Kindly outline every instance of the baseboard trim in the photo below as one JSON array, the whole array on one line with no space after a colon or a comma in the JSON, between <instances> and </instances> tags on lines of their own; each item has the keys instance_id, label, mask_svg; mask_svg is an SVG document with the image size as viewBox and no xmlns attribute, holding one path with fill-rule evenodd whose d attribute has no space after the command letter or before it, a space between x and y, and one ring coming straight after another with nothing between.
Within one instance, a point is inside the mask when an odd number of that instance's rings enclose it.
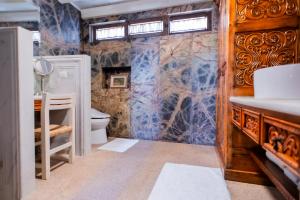
<instances>
[{"instance_id":1,"label":"baseboard trim","mask_svg":"<svg viewBox=\"0 0 300 200\"><path fill-rule=\"evenodd\" d=\"M264 173L247 171L244 171L232 169L225 169L225 179L230 181L234 181L247 183L254 184L270 186L273 186L272 182L269 179Z\"/></svg>"}]
</instances>

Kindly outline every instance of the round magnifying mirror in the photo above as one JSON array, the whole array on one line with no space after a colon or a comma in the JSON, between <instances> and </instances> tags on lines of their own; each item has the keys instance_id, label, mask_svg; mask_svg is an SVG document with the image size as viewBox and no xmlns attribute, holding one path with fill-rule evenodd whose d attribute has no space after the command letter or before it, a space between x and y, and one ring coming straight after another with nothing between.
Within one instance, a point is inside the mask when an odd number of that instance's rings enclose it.
<instances>
[{"instance_id":1,"label":"round magnifying mirror","mask_svg":"<svg viewBox=\"0 0 300 200\"><path fill-rule=\"evenodd\" d=\"M34 67L35 73L41 76L47 76L51 74L53 72L54 68L50 62L42 58L40 58L36 60Z\"/></svg>"},{"instance_id":2,"label":"round magnifying mirror","mask_svg":"<svg viewBox=\"0 0 300 200\"><path fill-rule=\"evenodd\" d=\"M44 93L45 91L45 81L44 79L51 74L54 70L54 68L50 62L45 59L41 58L37 59L35 63L34 64L34 71L37 75L41 76L41 92Z\"/></svg>"}]
</instances>

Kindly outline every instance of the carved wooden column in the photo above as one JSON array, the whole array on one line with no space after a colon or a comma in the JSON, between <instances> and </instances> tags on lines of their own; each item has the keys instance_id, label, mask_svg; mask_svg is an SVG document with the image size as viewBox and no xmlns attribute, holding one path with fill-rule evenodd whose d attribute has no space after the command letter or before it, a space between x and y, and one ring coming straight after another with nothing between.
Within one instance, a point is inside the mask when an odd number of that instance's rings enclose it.
<instances>
[{"instance_id":1,"label":"carved wooden column","mask_svg":"<svg viewBox=\"0 0 300 200\"><path fill-rule=\"evenodd\" d=\"M262 68L294 63L297 63L298 39L299 21L298 17L299 9L299 4L298 0L236 0L236 11L235 9L236 17L236 29L234 45L234 86L238 88L241 87L253 87L253 74L255 70Z\"/></svg>"},{"instance_id":2,"label":"carved wooden column","mask_svg":"<svg viewBox=\"0 0 300 200\"><path fill-rule=\"evenodd\" d=\"M234 71L235 87L253 87L253 75L255 70L263 68L268 67L293 63L297 62L297 42L298 38L296 29L289 29L285 30L266 30L262 31L246 32L236 33L235 38L235 67Z\"/></svg>"},{"instance_id":3,"label":"carved wooden column","mask_svg":"<svg viewBox=\"0 0 300 200\"><path fill-rule=\"evenodd\" d=\"M299 28L299 0L236 0L232 1L226 0L220 0L216 1L219 6L220 16L219 39L220 37L219 54L219 65L217 99L217 146L225 168L225 178L233 180L256 183L265 183L263 174L250 157L248 150L261 142L261 139L256 136L254 129L261 128L259 124L255 125L255 121L260 120L251 113L243 113L237 108L233 108L229 101L230 96L254 96L253 83L253 74L258 69L299 62L300 61ZM247 132L255 142L250 141L249 137L245 137L237 128L233 127L233 123L239 127L244 128L243 132ZM242 165L240 160L245 160L246 164Z\"/></svg>"}]
</instances>

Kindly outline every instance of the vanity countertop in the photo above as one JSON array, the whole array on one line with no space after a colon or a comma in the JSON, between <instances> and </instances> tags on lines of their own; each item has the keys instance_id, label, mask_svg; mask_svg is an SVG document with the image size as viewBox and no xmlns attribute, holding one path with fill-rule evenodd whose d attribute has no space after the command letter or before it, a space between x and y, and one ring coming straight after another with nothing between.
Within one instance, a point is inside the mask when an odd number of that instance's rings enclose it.
<instances>
[{"instance_id":1,"label":"vanity countertop","mask_svg":"<svg viewBox=\"0 0 300 200\"><path fill-rule=\"evenodd\" d=\"M230 98L230 102L248 106L253 107L279 112L293 115L300 116L300 99L257 99L252 96L233 96L231 97Z\"/></svg>"}]
</instances>

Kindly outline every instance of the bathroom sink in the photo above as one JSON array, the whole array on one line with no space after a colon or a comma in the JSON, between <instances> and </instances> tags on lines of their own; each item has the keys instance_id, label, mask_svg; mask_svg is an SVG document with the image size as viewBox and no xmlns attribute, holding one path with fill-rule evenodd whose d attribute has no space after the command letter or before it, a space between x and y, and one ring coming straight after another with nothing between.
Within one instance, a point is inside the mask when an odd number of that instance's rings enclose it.
<instances>
[{"instance_id":1,"label":"bathroom sink","mask_svg":"<svg viewBox=\"0 0 300 200\"><path fill-rule=\"evenodd\" d=\"M256 99L300 99L300 64L292 64L288 65L277 66L268 68L256 70L254 74L254 95Z\"/></svg>"}]
</instances>

